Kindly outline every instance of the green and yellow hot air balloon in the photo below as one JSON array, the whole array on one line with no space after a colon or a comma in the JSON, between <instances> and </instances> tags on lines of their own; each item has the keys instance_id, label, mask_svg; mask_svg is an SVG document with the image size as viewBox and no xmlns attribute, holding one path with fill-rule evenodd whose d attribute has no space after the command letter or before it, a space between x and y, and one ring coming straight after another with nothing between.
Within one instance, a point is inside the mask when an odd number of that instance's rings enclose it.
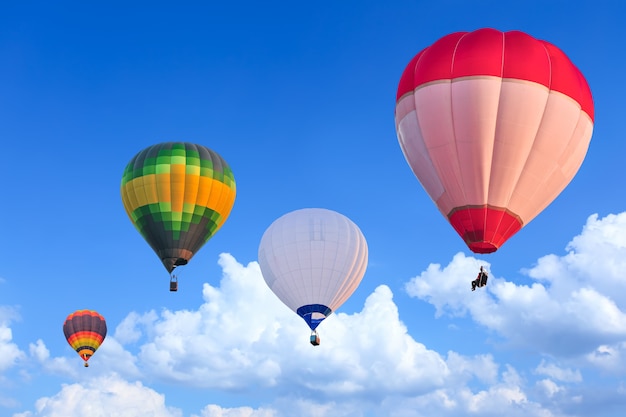
<instances>
[{"instance_id":1,"label":"green and yellow hot air balloon","mask_svg":"<svg viewBox=\"0 0 626 417\"><path fill-rule=\"evenodd\" d=\"M236 195L236 187L233 174L229 166L219 154L201 145L184 142L167 142L148 147L137 154L125 168L121 184L121 195L126 212L134 225L156 253L171 276L170 291L177 291L177 280L172 271L178 266L185 265L194 255L222 226L230 214Z\"/></svg>"}]
</instances>

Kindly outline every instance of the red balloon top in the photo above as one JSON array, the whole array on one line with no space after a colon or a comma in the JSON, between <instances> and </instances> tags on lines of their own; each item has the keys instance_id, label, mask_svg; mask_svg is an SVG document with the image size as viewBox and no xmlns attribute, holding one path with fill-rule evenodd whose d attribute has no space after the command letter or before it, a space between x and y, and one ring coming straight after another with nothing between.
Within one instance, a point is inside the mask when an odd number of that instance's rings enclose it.
<instances>
[{"instance_id":1,"label":"red balloon top","mask_svg":"<svg viewBox=\"0 0 626 417\"><path fill-rule=\"evenodd\" d=\"M594 117L593 99L587 82L580 71L559 48L547 42L533 38L529 35L519 31L502 32L491 28L485 28L470 32L456 32L443 37L417 54L409 63L405 69L400 80L397 95L397 101L404 95L429 82L475 76L492 76L504 78L525 80L544 85L549 89L567 95L580 104L581 108L593 121Z\"/></svg>"}]
</instances>

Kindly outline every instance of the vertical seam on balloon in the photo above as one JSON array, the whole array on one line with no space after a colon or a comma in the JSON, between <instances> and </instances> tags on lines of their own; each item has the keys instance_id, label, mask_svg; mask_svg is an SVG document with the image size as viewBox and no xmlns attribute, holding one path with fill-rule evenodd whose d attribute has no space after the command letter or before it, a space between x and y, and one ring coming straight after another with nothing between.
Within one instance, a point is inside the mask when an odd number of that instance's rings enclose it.
<instances>
[{"instance_id":1,"label":"vertical seam on balloon","mask_svg":"<svg viewBox=\"0 0 626 417\"><path fill-rule=\"evenodd\" d=\"M306 243L307 247L305 249L306 252L311 259L311 275L313 276L314 271L312 258L311 256L313 245L313 235L312 237L313 219L310 215L307 219L306 228L309 233L308 240L300 240L296 238L296 249L298 264L300 264L301 246ZM306 290L301 285L296 285L293 280L288 280L290 287L296 295L296 300L307 300ZM304 283L303 271L299 270L296 275L293 273L297 271L289 271L290 274L294 274L302 283ZM323 265L319 265L321 273L323 273ZM287 230L283 225L284 234ZM305 305L312 303L305 301ZM312 209L302 209L307 211ZM322 254L324 249L322 248ZM297 228L297 223L295 223Z\"/></svg>"},{"instance_id":2,"label":"vertical seam on balloon","mask_svg":"<svg viewBox=\"0 0 626 417\"><path fill-rule=\"evenodd\" d=\"M337 247L332 269L333 275L339 277L341 280L341 271L347 269L348 271L343 281L339 281L339 284L335 283L334 288L335 296L331 298L327 294L326 296L330 301L326 305L333 310L337 300L340 300L348 285L352 279L354 260L349 256L350 252L342 259L339 250L339 245L342 241L347 239L347 242L355 242L354 237L355 231L350 221L347 217L340 217L335 220L341 225L337 229L339 233L335 243ZM349 250L350 245L345 245L349 248L343 250ZM347 253L342 250L341 254ZM327 289L331 289L330 284ZM346 268L347 264L351 267Z\"/></svg>"},{"instance_id":3,"label":"vertical seam on balloon","mask_svg":"<svg viewBox=\"0 0 626 417\"><path fill-rule=\"evenodd\" d=\"M347 272L342 283L335 288L335 294L329 301L327 305L330 308L334 310L335 304L339 303L343 295L346 290L346 284L352 281L354 272L353 272L355 260L353 254L353 259L344 261L344 265L341 266L345 268L345 264L350 263L350 268L347 268ZM354 228L349 222L347 218L340 219L342 222L342 228L338 228L338 230L342 229L346 230L348 237L348 242L356 241L354 240L352 235L356 234ZM334 272L339 270L336 263L337 259L335 259L333 270ZM339 244L339 238L337 242Z\"/></svg>"},{"instance_id":4,"label":"vertical seam on balloon","mask_svg":"<svg viewBox=\"0 0 626 417\"><path fill-rule=\"evenodd\" d=\"M550 100L550 96L552 91L552 76L553 76L551 55L543 42L540 42L542 48L546 55L548 67L548 84L547 82L548 95L545 101L541 119L538 124L537 129L533 138L533 143L530 147L530 150L520 172L524 172L532 154L533 154L533 149L538 136L544 122L545 113L547 105ZM530 220L536 216L531 216L530 219L522 218L520 213L514 213L520 221L520 229ZM513 191L510 198L512 198L513 194L517 187L523 175L522 174L521 173L513 187ZM510 225L506 231L507 233L515 225ZM527 203L524 207L525 210L519 210L521 211L526 212ZM507 204L507 208L509 206L510 200ZM549 204L554 200L550 200Z\"/></svg>"},{"instance_id":5,"label":"vertical seam on balloon","mask_svg":"<svg viewBox=\"0 0 626 417\"><path fill-rule=\"evenodd\" d=\"M179 256L181 255L180 250L183 248L189 248L189 241L192 240L190 234L190 227L188 232L183 234L183 229L185 213L185 197L187 190L187 178L188 174L187 169L188 166L187 161L189 150L192 149L197 151L197 148L195 144L183 142L184 154L184 171L182 185L182 192L181 190L182 199L180 219L179 232L180 234L178 248L176 248Z\"/></svg>"},{"instance_id":6,"label":"vertical seam on balloon","mask_svg":"<svg viewBox=\"0 0 626 417\"><path fill-rule=\"evenodd\" d=\"M350 271L350 278L349 286L345 288L341 298L338 302L339 305L343 304L352 294L358 287L363 278L365 273L364 268L364 264L366 263L367 253L367 244L364 236L358 227L355 224L353 231L356 235L355 241L357 246L352 267Z\"/></svg>"},{"instance_id":7,"label":"vertical seam on balloon","mask_svg":"<svg viewBox=\"0 0 626 417\"><path fill-rule=\"evenodd\" d=\"M147 150L143 150L136 156L133 162L133 173L137 168L139 161L141 161L141 169L142 167L141 177L143 184L142 190L144 198L144 200L147 204L144 206L139 206L139 201L140 201L137 187L133 186L131 191L134 195L134 198L137 203L137 207L135 207L135 210L145 207L149 210L150 203L150 199L148 197L148 193L146 189L145 176L143 169L144 162L147 157L149 153ZM147 240L147 230L141 230L138 225L135 221L135 226L139 231L144 240ZM155 180L154 185L156 191L156 170L154 176ZM146 213L141 216L151 216L151 214ZM133 181L137 178L133 175Z\"/></svg>"},{"instance_id":8,"label":"vertical seam on balloon","mask_svg":"<svg viewBox=\"0 0 626 417\"><path fill-rule=\"evenodd\" d=\"M273 285L275 285L277 278L275 268L276 270L274 258L275 259L273 252L269 252L264 244L263 245L265 239L269 239L270 243L269 247L273 248L274 233L268 234L267 229L266 229L261 238L259 246L259 267L263 278L270 290L274 291ZM267 263L267 271L272 275L267 277L262 267L262 261ZM271 278L271 286L270 283L267 278ZM261 249L263 252L263 256L261 256Z\"/></svg>"},{"instance_id":9,"label":"vertical seam on balloon","mask_svg":"<svg viewBox=\"0 0 626 417\"><path fill-rule=\"evenodd\" d=\"M320 240L322 248L322 253L320 269L320 284L324 284L326 287L327 292L330 282L329 277L327 271L330 271L330 275L332 275L332 266L330 269L327 265L328 261L326 255L328 249L327 246L327 242L322 232L324 226L324 222L321 215L316 217L310 217L313 221L313 228L315 230L315 224L317 220L319 223L319 232ZM311 277L311 288L313 288L313 277ZM305 288L300 288L301 291L306 292ZM315 231L313 230L313 238L315 235ZM320 297L322 291L320 286ZM311 242L315 241L312 237ZM311 303L315 302L312 298Z\"/></svg>"},{"instance_id":10,"label":"vertical seam on balloon","mask_svg":"<svg viewBox=\"0 0 626 417\"><path fill-rule=\"evenodd\" d=\"M206 194L206 199L203 203L203 216L210 214L209 203L214 186L213 178L215 177L215 159L218 158L216 154L207 148L208 153L207 157L211 162L212 175L206 182L210 187ZM196 248L191 248L190 258L206 243L203 238L203 235L198 234L208 233L201 228L197 228L192 236L188 232L188 240L200 242ZM202 150L200 146L193 144L199 155L200 171L199 185L202 177ZM200 202L196 195L196 206Z\"/></svg>"},{"instance_id":11,"label":"vertical seam on balloon","mask_svg":"<svg viewBox=\"0 0 626 417\"><path fill-rule=\"evenodd\" d=\"M501 48L501 64L499 77L500 79L500 85L497 105L495 123L493 135L494 135L492 143L490 167L487 177L488 181L486 192L485 204L483 212L483 240L493 244L497 247L499 247L495 240L498 235L497 232L502 222L504 216L501 213L497 224L492 231L487 229L487 222L489 215L491 185L494 168L496 141L496 132L498 132L500 105L502 98L502 94L504 79L505 51L506 49L506 37L504 32L501 32L501 37L502 41ZM493 233L493 236L486 236L486 232Z\"/></svg>"},{"instance_id":12,"label":"vertical seam on balloon","mask_svg":"<svg viewBox=\"0 0 626 417\"><path fill-rule=\"evenodd\" d=\"M456 54L461 40L470 32L467 32L458 39L453 51L450 70L450 112L452 123L452 131L454 147L455 147L456 164L459 169L459 175L460 185L459 189L461 190L463 197L463 201L468 202L466 191L464 178L460 169L461 165L461 162L459 158L459 149L457 143L457 136L454 122L453 89L453 74ZM470 223L473 223L471 211L468 211L470 218ZM447 214L447 218L450 218L450 213Z\"/></svg>"},{"instance_id":13,"label":"vertical seam on balloon","mask_svg":"<svg viewBox=\"0 0 626 417\"><path fill-rule=\"evenodd\" d=\"M575 174L570 177L568 181L563 184L560 188L552 192L549 197L545 199L546 203L541 206L539 210L534 210L535 216L531 217L533 218L546 208L566 189L569 184L575 177L576 173L584 161L584 158L580 160L578 168L572 172ZM565 145L562 149L563 151L558 155L557 156L557 160L561 158L564 154L564 150L568 148L575 136L576 128L575 126ZM581 110L579 110L577 125L580 121L582 116L584 112ZM563 172L561 164L557 164L556 168L562 173Z\"/></svg>"},{"instance_id":14,"label":"vertical seam on balloon","mask_svg":"<svg viewBox=\"0 0 626 417\"><path fill-rule=\"evenodd\" d=\"M294 284L293 280L286 280L289 284L289 294L294 289L293 293L298 294L293 301L294 305L299 304L295 301L301 297L300 288ZM301 251L301 246L303 242L296 237L294 240L295 250L295 257L299 263L299 258ZM286 247L287 238L285 238L288 224L282 222L281 227L281 236L283 245ZM285 264L287 269L286 274L293 274L294 272L291 268L290 262L287 260ZM287 220L292 221L291 218ZM295 226L297 229L297 222ZM307 223L307 229L309 226Z\"/></svg>"},{"instance_id":15,"label":"vertical seam on balloon","mask_svg":"<svg viewBox=\"0 0 626 417\"><path fill-rule=\"evenodd\" d=\"M186 185L187 175L187 166L188 144L182 141L183 155L184 161L183 166L184 168L182 176L182 181L181 189L178 193L178 196L182 198L180 209L179 219L177 220L178 244L176 250L176 256L180 256L180 249L187 246L182 246L183 228L184 204L184 197L187 184ZM170 191L172 195L172 200L173 200L175 193L174 187L170 186ZM184 235L188 239L188 233ZM196 145L191 144L192 147ZM172 154L172 159L174 156ZM172 161L172 165L174 165Z\"/></svg>"},{"instance_id":16,"label":"vertical seam on balloon","mask_svg":"<svg viewBox=\"0 0 626 417\"><path fill-rule=\"evenodd\" d=\"M301 247L305 242L310 246L305 250L309 251L309 255L310 257L311 245L311 239L308 241L297 239L298 234L296 232L295 245L295 257L294 255L297 271L288 271L287 274L294 274L296 278L304 282L303 270L302 266ZM289 287L288 294L296 294L294 298L290 296L292 305L294 306L294 311L297 311L301 302L297 301L304 299L303 295L301 286L295 285L293 280L287 280ZM285 236L286 229L284 222L281 229L281 235L283 246L286 241ZM308 233L312 233L310 224L313 220L309 217L306 226ZM294 222L296 230L298 229L299 224ZM312 276L312 270L311 273L311 282L313 281ZM286 266L290 267L289 262ZM289 221L293 221L292 219L288 219ZM310 264L314 264L311 260Z\"/></svg>"},{"instance_id":17,"label":"vertical seam on balloon","mask_svg":"<svg viewBox=\"0 0 626 417\"><path fill-rule=\"evenodd\" d=\"M207 222L204 228L200 227L196 229L192 240L196 243L194 250L194 254L210 240L220 227L216 223L216 227L211 233L210 224L214 219L214 215L219 214L216 209L216 208L220 206L223 198L223 187L219 186L215 190L216 180L216 171L219 169L223 169L220 158L217 154L209 150L209 155L212 166L212 175L209 181L212 184L213 192L217 191L215 200L215 204L211 207L206 209L210 215L207 219Z\"/></svg>"},{"instance_id":18,"label":"vertical seam on balloon","mask_svg":"<svg viewBox=\"0 0 626 417\"><path fill-rule=\"evenodd\" d=\"M329 264L329 260L327 254L330 253L328 242L325 238L325 235L321 233L325 226L325 223L321 216L316 216L315 218L319 223L319 234L322 247L321 267L320 271L321 275L319 282L320 288L317 296L321 299L316 303L321 303L322 294L328 291L333 273L333 263ZM313 290L313 279L310 286ZM315 303L315 301L312 297L311 303ZM310 296L314 297L312 290ZM305 287L301 289L305 292ZM336 252L332 255L336 256ZM322 291L322 284L324 288Z\"/></svg>"},{"instance_id":19,"label":"vertical seam on balloon","mask_svg":"<svg viewBox=\"0 0 626 417\"><path fill-rule=\"evenodd\" d=\"M167 230L165 221L161 220L164 226L162 232L161 232L167 258L172 257L173 253L174 240L173 227L173 202L174 198L172 188L172 171L171 167L172 163L172 153L175 142L168 142L160 145L157 152L157 156L162 151L168 150L169 155L167 161L169 167L167 175L168 179L167 186L169 195L167 195L165 199L160 194L157 200L160 201L169 201L169 207L168 218L170 230ZM157 190L161 190L161 187L157 186ZM163 212L159 207L159 212Z\"/></svg>"},{"instance_id":20,"label":"vertical seam on balloon","mask_svg":"<svg viewBox=\"0 0 626 417\"><path fill-rule=\"evenodd\" d=\"M200 187L202 158L201 146L196 144L189 144L190 147L198 157L198 168L197 185L193 193L195 194L191 203L192 205L187 228L185 243L180 247L190 248L189 241L196 241L201 237L196 235L204 232L199 228L195 228L193 224L193 219L196 208L198 205L198 196ZM193 257L199 248L194 248L191 254ZM186 177L188 173L186 167ZM186 159L186 166L188 162ZM184 203L183 205L183 211L184 209ZM192 229L194 232L192 235Z\"/></svg>"},{"instance_id":21,"label":"vertical seam on balloon","mask_svg":"<svg viewBox=\"0 0 626 417\"><path fill-rule=\"evenodd\" d=\"M223 201L229 196L224 193L226 188L225 186L219 186L219 193L216 199L216 206L210 209L221 217L223 213L216 210L223 205ZM222 171L222 177L224 177L225 172L225 168L226 162L221 160L219 156L215 153L211 152L211 158L213 162L213 181L215 181L215 171L216 161L220 161L220 167ZM221 224L218 222L216 222L216 228L213 233L208 237L207 242L211 239L214 234L221 228ZM221 183L225 184L223 178L222 179Z\"/></svg>"},{"instance_id":22,"label":"vertical seam on balloon","mask_svg":"<svg viewBox=\"0 0 626 417\"><path fill-rule=\"evenodd\" d=\"M203 210L203 214L207 215L206 214L209 209L209 203L211 195L213 191L214 182L212 180L208 180L206 181L209 186L209 188L206 193L206 199L202 202ZM214 176L215 163L214 162L213 153L209 151L209 155L208 156L211 161L213 176ZM202 172L202 162L200 162L201 170ZM198 199L196 203L199 203Z\"/></svg>"},{"instance_id":23,"label":"vertical seam on balloon","mask_svg":"<svg viewBox=\"0 0 626 417\"><path fill-rule=\"evenodd\" d=\"M128 199L129 199L129 203L133 203L130 199L130 195L132 194L132 198L137 205L130 211L129 216L134 227L139 231L141 236L145 239L144 232L139 227L136 221L132 219L132 213L136 211L140 208L138 194L135 186L129 189L128 184L131 182L136 180L134 173L136 168L136 164L139 157L140 153L131 161L132 165L132 175L130 179L126 184L124 188ZM143 188L144 196L146 196L145 187L141 187ZM143 171L142 176L143 178Z\"/></svg>"},{"instance_id":24,"label":"vertical seam on balloon","mask_svg":"<svg viewBox=\"0 0 626 417\"><path fill-rule=\"evenodd\" d=\"M356 246L351 262L351 266L348 273L349 279L344 280L344 285L341 286L341 290L334 302L337 305L329 306L334 311L337 307L345 302L356 289L359 285L354 286L356 280L361 281L364 274L360 274L362 268L363 260L363 249L365 241L364 236L356 224L346 217L346 221L350 234L354 236L350 238L349 242L355 242Z\"/></svg>"},{"instance_id":25,"label":"vertical seam on balloon","mask_svg":"<svg viewBox=\"0 0 626 417\"><path fill-rule=\"evenodd\" d=\"M159 212L161 212L160 202L164 200L163 199L161 188L158 183L158 159L160 153L164 146L164 143L160 143L162 144L155 145L154 176L155 180L156 202ZM167 265L163 261L162 255L157 252L158 257L167 269L168 269ZM159 233L160 237L166 241L169 240L161 233ZM154 249L159 248L158 241L155 244ZM152 214L149 215L152 216Z\"/></svg>"},{"instance_id":26,"label":"vertical seam on balloon","mask_svg":"<svg viewBox=\"0 0 626 417\"><path fill-rule=\"evenodd\" d=\"M280 224L281 242L283 247L286 247L286 225L284 219ZM292 280L284 280L288 285L289 290L295 289L294 293L300 294L297 286L294 286ZM293 243L295 247L296 253L295 257L298 257L300 252L300 246L301 242L296 238ZM291 273L289 261L285 260L283 268L286 268L286 271L283 273ZM298 298L297 296L294 300L292 297L292 303L295 305ZM292 221L291 219L287 219L285 220ZM287 292L289 295L290 291ZM297 309L297 305L295 308Z\"/></svg>"},{"instance_id":27,"label":"vertical seam on balloon","mask_svg":"<svg viewBox=\"0 0 626 417\"><path fill-rule=\"evenodd\" d=\"M346 218L347 226L351 236L349 241L354 243L356 247L350 260L349 277L342 286L340 294L336 303L339 305L343 304L348 299L350 294L351 294L350 289L357 290L354 286L358 276L357 272L359 271L361 250L362 233L356 225L350 220ZM335 309L335 305L331 308Z\"/></svg>"},{"instance_id":28,"label":"vertical seam on balloon","mask_svg":"<svg viewBox=\"0 0 626 417\"><path fill-rule=\"evenodd\" d=\"M451 61L450 74L450 112L452 123L452 127L453 141L455 148L455 154L457 161L457 166L460 168L459 150L457 144L457 137L455 125L454 120L453 92L452 84L455 59L458 47L461 40L468 34L464 34L464 35L460 37L455 45ZM460 188L463 194L463 200L467 202L467 196L465 190L465 183L463 177L459 169Z\"/></svg>"},{"instance_id":29,"label":"vertical seam on balloon","mask_svg":"<svg viewBox=\"0 0 626 417\"><path fill-rule=\"evenodd\" d=\"M279 235L279 243L284 247L285 245L283 220L281 220L282 217L270 225L270 228L274 227L279 228L277 232L272 228L271 243L270 247L272 250L272 258L274 266L272 270L274 277L274 285L280 287L281 287L285 284L280 281L280 276L284 274L284 269L289 267L285 260L279 264L278 259L276 256L274 248L276 247L274 243L276 235ZM279 289L270 288L274 291L276 291ZM294 243L297 245L297 242ZM280 295L278 298L280 299Z\"/></svg>"}]
</instances>

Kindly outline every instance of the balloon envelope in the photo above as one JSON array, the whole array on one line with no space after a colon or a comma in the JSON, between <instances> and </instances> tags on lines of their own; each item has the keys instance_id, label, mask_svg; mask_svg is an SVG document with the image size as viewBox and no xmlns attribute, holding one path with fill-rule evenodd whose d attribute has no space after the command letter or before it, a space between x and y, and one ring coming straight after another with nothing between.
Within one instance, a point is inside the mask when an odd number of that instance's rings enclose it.
<instances>
[{"instance_id":1,"label":"balloon envelope","mask_svg":"<svg viewBox=\"0 0 626 417\"><path fill-rule=\"evenodd\" d=\"M317 208L308 208L291 212L274 221L264 233L259 247L258 260L265 282L284 304L302 317L313 331L329 315L344 303L355 290L363 278L367 266L368 254L367 243L360 229L350 220L341 214L330 210Z\"/></svg>"},{"instance_id":2,"label":"balloon envelope","mask_svg":"<svg viewBox=\"0 0 626 417\"><path fill-rule=\"evenodd\" d=\"M445 36L420 52L409 63L400 79L395 110L396 129L402 150L411 168L434 202L472 251L479 253L493 252L550 204L571 181L581 165L588 149L593 129L594 108L590 89L582 74L558 47L518 31L502 32L492 29L482 29L472 32L459 32Z\"/></svg>"},{"instance_id":3,"label":"balloon envelope","mask_svg":"<svg viewBox=\"0 0 626 417\"><path fill-rule=\"evenodd\" d=\"M184 142L168 142L151 146L138 153L125 168L121 184L121 196L126 211L133 224L154 250L170 274L176 266L186 264L194 255L221 227L229 216L235 200L236 188L233 174L229 166L218 154L203 146Z\"/></svg>"},{"instance_id":4,"label":"balloon envelope","mask_svg":"<svg viewBox=\"0 0 626 417\"><path fill-rule=\"evenodd\" d=\"M63 326L63 332L69 344L79 355L85 362L85 366L87 366L87 362L100 346L106 337L107 332L107 328L105 320L100 314L92 310L78 310L67 317Z\"/></svg>"}]
</instances>

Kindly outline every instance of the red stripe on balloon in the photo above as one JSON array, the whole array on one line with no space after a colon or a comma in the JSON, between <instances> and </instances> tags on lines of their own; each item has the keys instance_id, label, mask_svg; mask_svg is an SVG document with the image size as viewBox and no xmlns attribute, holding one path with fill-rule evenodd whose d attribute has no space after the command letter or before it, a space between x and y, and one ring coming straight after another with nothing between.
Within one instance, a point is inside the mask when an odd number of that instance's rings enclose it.
<instances>
[{"instance_id":1,"label":"red stripe on balloon","mask_svg":"<svg viewBox=\"0 0 626 417\"><path fill-rule=\"evenodd\" d=\"M423 50L411 60L401 77L397 92L397 100L424 84L437 81L448 81L464 77L489 76L525 80L541 84L552 90L567 95L580 104L581 108L593 120L594 116L593 99L588 85L581 73L561 50L548 42L535 39L529 35L519 31L502 32L494 29L486 28L470 32L458 32L445 36Z\"/></svg>"},{"instance_id":2,"label":"red stripe on balloon","mask_svg":"<svg viewBox=\"0 0 626 417\"><path fill-rule=\"evenodd\" d=\"M96 341L97 343L101 343L104 338L101 334L95 332L87 331L81 331L73 334L67 339L69 344L73 344L75 340L81 340L85 339L92 340Z\"/></svg>"}]
</instances>

